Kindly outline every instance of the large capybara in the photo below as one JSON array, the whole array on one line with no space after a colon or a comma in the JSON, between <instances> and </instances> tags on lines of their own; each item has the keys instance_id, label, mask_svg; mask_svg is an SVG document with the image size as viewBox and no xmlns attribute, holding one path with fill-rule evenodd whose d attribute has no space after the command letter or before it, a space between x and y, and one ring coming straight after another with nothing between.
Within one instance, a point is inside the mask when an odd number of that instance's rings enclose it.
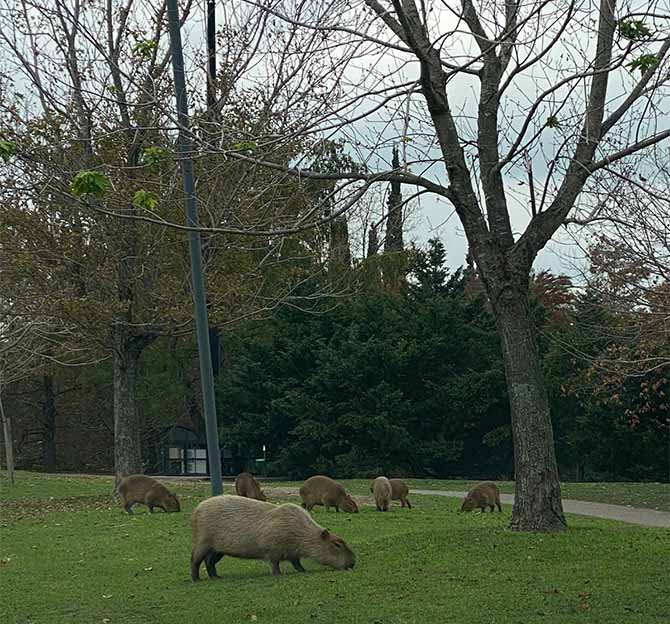
<instances>
[{"instance_id":1,"label":"large capybara","mask_svg":"<svg viewBox=\"0 0 670 624\"><path fill-rule=\"evenodd\" d=\"M222 495L209 498L198 505L192 515L192 540L191 577L193 581L198 581L200 564L204 561L209 577L217 577L216 564L224 555L248 559L262 559L271 563L273 575L280 574L280 561L289 561L298 572L305 572L300 558L311 559L323 565L338 569L353 568L356 557L343 540L316 524L308 512L296 505L290 503L278 505L243 497Z\"/></svg>"},{"instance_id":2,"label":"large capybara","mask_svg":"<svg viewBox=\"0 0 670 624\"><path fill-rule=\"evenodd\" d=\"M134 504L143 504L148 506L150 512L153 513L154 506L162 509L166 512L180 512L180 505L177 496L166 488L162 483L150 477L143 475L131 475L124 478L119 485L118 490L122 504L126 512L132 515L132 508Z\"/></svg>"},{"instance_id":3,"label":"large capybara","mask_svg":"<svg viewBox=\"0 0 670 624\"><path fill-rule=\"evenodd\" d=\"M389 510L392 494L392 489L391 484L388 478L384 476L379 476L373 480L372 484L370 489L374 497L377 510L385 512Z\"/></svg>"},{"instance_id":4,"label":"large capybara","mask_svg":"<svg viewBox=\"0 0 670 624\"><path fill-rule=\"evenodd\" d=\"M235 480L235 490L237 495L239 496L251 498L261 501L268 501L266 496L261 488L260 484L253 475L247 472L243 472L238 475Z\"/></svg>"},{"instance_id":5,"label":"large capybara","mask_svg":"<svg viewBox=\"0 0 670 624\"><path fill-rule=\"evenodd\" d=\"M460 512L469 512L478 507L483 513L489 506L492 513L497 505L499 512L502 512L499 489L495 483L488 481L478 484L469 491L462 504Z\"/></svg>"},{"instance_id":6,"label":"large capybara","mask_svg":"<svg viewBox=\"0 0 670 624\"><path fill-rule=\"evenodd\" d=\"M408 500L409 488L403 480L399 479L389 479L392 490L391 500L400 500L401 504L401 507L405 507L412 508L410 501Z\"/></svg>"},{"instance_id":7,"label":"large capybara","mask_svg":"<svg viewBox=\"0 0 670 624\"><path fill-rule=\"evenodd\" d=\"M346 491L344 487L340 484L326 476L321 475L317 475L306 480L299 492L302 499L302 506L310 512L315 505L324 505L327 512L332 505L338 513L341 509L346 512L353 513L358 513L358 507L356 503Z\"/></svg>"}]
</instances>

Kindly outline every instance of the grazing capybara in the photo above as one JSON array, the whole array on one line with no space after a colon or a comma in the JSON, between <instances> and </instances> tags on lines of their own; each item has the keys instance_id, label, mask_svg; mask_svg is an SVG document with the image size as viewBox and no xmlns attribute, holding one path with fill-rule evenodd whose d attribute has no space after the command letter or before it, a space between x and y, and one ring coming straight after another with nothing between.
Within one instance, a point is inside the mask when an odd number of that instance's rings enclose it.
<instances>
[{"instance_id":1,"label":"grazing capybara","mask_svg":"<svg viewBox=\"0 0 670 624\"><path fill-rule=\"evenodd\" d=\"M148 506L150 512L153 513L154 506L162 509L166 512L180 512L180 505L177 496L166 488L162 483L150 477L143 475L131 475L124 478L119 485L118 490L121 500L122 505L127 513L133 515L132 508L134 504L143 504Z\"/></svg>"},{"instance_id":2,"label":"grazing capybara","mask_svg":"<svg viewBox=\"0 0 670 624\"><path fill-rule=\"evenodd\" d=\"M254 476L247 472L243 472L238 475L235 480L235 490L237 495L239 496L251 498L261 501L267 501L267 498L260 486L260 483L256 480Z\"/></svg>"},{"instance_id":3,"label":"grazing capybara","mask_svg":"<svg viewBox=\"0 0 670 624\"><path fill-rule=\"evenodd\" d=\"M344 487L340 484L326 476L318 475L306 480L299 492L302 499L302 506L310 512L315 505L324 505L327 512L332 505L338 513L341 509L346 512L353 513L358 513L358 507L356 503L346 491Z\"/></svg>"},{"instance_id":4,"label":"grazing capybara","mask_svg":"<svg viewBox=\"0 0 670 624\"><path fill-rule=\"evenodd\" d=\"M192 513L192 531L191 579L198 582L200 564L204 561L209 577L217 577L216 565L224 555L240 558L266 560L271 564L273 576L280 574L280 561L290 561L296 571L305 572L300 560L306 558L336 569L350 569L355 565L355 555L344 541L317 524L307 512L299 506L289 503L278 505L236 496L221 495L210 498L200 503Z\"/></svg>"},{"instance_id":5,"label":"grazing capybara","mask_svg":"<svg viewBox=\"0 0 670 624\"><path fill-rule=\"evenodd\" d=\"M500 494L497 485L489 480L478 484L469 491L462 504L460 512L469 512L478 507L483 513L488 506L493 513L496 505L500 513L502 510L500 500Z\"/></svg>"},{"instance_id":6,"label":"grazing capybara","mask_svg":"<svg viewBox=\"0 0 670 624\"><path fill-rule=\"evenodd\" d=\"M405 482L400 479L389 479L392 490L391 500L400 500L401 504L401 507L405 507L412 508L410 501L408 499L409 489Z\"/></svg>"},{"instance_id":7,"label":"grazing capybara","mask_svg":"<svg viewBox=\"0 0 670 624\"><path fill-rule=\"evenodd\" d=\"M392 488L388 478L384 476L379 476L373 480L372 484L370 489L374 497L377 510L385 512L389 510L392 494Z\"/></svg>"}]
</instances>

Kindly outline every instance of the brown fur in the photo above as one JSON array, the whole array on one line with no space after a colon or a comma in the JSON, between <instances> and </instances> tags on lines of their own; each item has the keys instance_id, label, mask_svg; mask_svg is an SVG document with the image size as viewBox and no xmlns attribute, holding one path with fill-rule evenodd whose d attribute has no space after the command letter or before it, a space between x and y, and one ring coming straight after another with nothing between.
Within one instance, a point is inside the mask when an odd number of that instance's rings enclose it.
<instances>
[{"instance_id":1,"label":"brown fur","mask_svg":"<svg viewBox=\"0 0 670 624\"><path fill-rule=\"evenodd\" d=\"M480 483L471 489L463 501L461 508L461 512L469 512L478 507L483 513L488 506L493 514L496 505L499 512L502 512L499 489L495 483L488 481Z\"/></svg>"},{"instance_id":2,"label":"brown fur","mask_svg":"<svg viewBox=\"0 0 670 624\"><path fill-rule=\"evenodd\" d=\"M254 476L247 472L243 472L238 475L235 480L235 491L238 496L246 497L262 501L267 501L267 497L261 488L260 483L256 480Z\"/></svg>"},{"instance_id":3,"label":"brown fur","mask_svg":"<svg viewBox=\"0 0 670 624\"><path fill-rule=\"evenodd\" d=\"M391 500L400 500L401 504L401 507L407 507L411 509L412 505L408 499L409 489L405 482L400 479L389 479L392 490Z\"/></svg>"},{"instance_id":4,"label":"brown fur","mask_svg":"<svg viewBox=\"0 0 670 624\"><path fill-rule=\"evenodd\" d=\"M143 504L148 506L150 512L153 513L154 506L162 509L166 512L180 512L179 500L175 494L167 489L162 483L150 477L143 475L131 475L123 479L119 485L118 491L120 496L122 505L127 513L132 515L132 506L135 504Z\"/></svg>"},{"instance_id":5,"label":"brown fur","mask_svg":"<svg viewBox=\"0 0 670 624\"><path fill-rule=\"evenodd\" d=\"M279 562L289 560L297 571L304 572L300 559L305 558L314 560L323 565L338 569L352 568L355 563L355 556L344 541L317 524L305 510L294 504L275 505L248 498L222 495L207 499L198 505L192 515L192 540L191 577L193 581L199 580L199 567L204 560L210 578L217 577L216 564L224 555L248 559L262 559L271 563L273 576L280 573Z\"/></svg>"},{"instance_id":6,"label":"brown fur","mask_svg":"<svg viewBox=\"0 0 670 624\"><path fill-rule=\"evenodd\" d=\"M381 476L374 479L370 489L374 497L377 510L385 512L389 510L392 496L392 488L388 478L384 476Z\"/></svg>"},{"instance_id":7,"label":"brown fur","mask_svg":"<svg viewBox=\"0 0 670 624\"><path fill-rule=\"evenodd\" d=\"M338 513L341 509L346 512L353 513L358 513L358 507L356 503L346 491L344 487L340 484L326 476L318 475L306 480L299 492L302 499L302 506L310 511L317 505L324 505L327 512L332 505Z\"/></svg>"}]
</instances>

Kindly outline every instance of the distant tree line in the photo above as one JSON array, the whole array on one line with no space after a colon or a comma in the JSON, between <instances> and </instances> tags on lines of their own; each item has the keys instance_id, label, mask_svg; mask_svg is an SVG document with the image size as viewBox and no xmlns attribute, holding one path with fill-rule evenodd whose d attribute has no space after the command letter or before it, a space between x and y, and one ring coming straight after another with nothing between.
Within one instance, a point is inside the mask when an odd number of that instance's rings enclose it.
<instances>
[{"instance_id":1,"label":"distant tree line","mask_svg":"<svg viewBox=\"0 0 670 624\"><path fill-rule=\"evenodd\" d=\"M272 473L299 478L319 471L342 477L380 473L423 476L513 477L513 455L509 409L499 342L485 296L471 267L450 272L444 267L445 251L439 240L431 240L428 249L404 253L409 275L400 291L385 288L376 269L386 259L381 255L373 273L377 284L367 283L355 298L332 311L307 316L287 308L270 321L254 323L226 337L223 347L229 361L218 383L221 437L257 454L265 443ZM641 479L668 480L668 380L662 368L656 374L628 375L605 372L600 358L612 345L621 317L604 310L601 294L590 288L575 291L569 279L545 272L534 275L532 298L554 418L555 445L562 478L586 480Z\"/></svg>"},{"instance_id":2,"label":"distant tree line","mask_svg":"<svg viewBox=\"0 0 670 624\"><path fill-rule=\"evenodd\" d=\"M445 265L445 247L436 239L426 247L371 255L349 271L350 291L336 307L326 298L310 312L286 306L269 318L249 320L221 333L221 370L216 383L221 445L237 449L241 457L258 457L266 444L269 474L300 478L321 471L341 478L377 474L447 477L514 477L509 407L499 343L485 295L471 265L450 272ZM668 381L665 366L637 374L619 365L608 366L634 329L630 305L614 309L606 300L607 288L597 281L577 290L568 278L544 272L533 275L532 300L552 407L555 445L563 480L668 480ZM18 467L54 470L111 470L113 431L111 364L106 361L84 369L50 366L46 372L14 384L7 393L6 408L15 415ZM197 430L202 426L195 345L191 336L159 339L142 355L138 378L138 406L145 444L161 428L179 423ZM628 347L648 354L654 347L653 336L642 341L637 334ZM642 360L629 350L626 361ZM636 312L637 325L647 312ZM602 247L593 259L604 258ZM592 274L603 275L594 264Z\"/></svg>"}]
</instances>

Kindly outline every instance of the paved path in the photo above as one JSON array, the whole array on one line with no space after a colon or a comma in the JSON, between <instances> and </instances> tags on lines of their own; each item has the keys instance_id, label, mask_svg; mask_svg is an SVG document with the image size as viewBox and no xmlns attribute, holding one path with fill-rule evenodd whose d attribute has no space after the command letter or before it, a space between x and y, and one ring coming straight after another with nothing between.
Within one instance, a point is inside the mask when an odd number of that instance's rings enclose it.
<instances>
[{"instance_id":1,"label":"paved path","mask_svg":"<svg viewBox=\"0 0 670 624\"><path fill-rule=\"evenodd\" d=\"M564 512L620 521L644 526L670 528L670 512L666 512L648 509L568 499L562 499ZM468 492L418 489L411 488L411 494L439 496L463 498ZM508 494L501 494L501 502L512 505L515 496Z\"/></svg>"}]
</instances>

